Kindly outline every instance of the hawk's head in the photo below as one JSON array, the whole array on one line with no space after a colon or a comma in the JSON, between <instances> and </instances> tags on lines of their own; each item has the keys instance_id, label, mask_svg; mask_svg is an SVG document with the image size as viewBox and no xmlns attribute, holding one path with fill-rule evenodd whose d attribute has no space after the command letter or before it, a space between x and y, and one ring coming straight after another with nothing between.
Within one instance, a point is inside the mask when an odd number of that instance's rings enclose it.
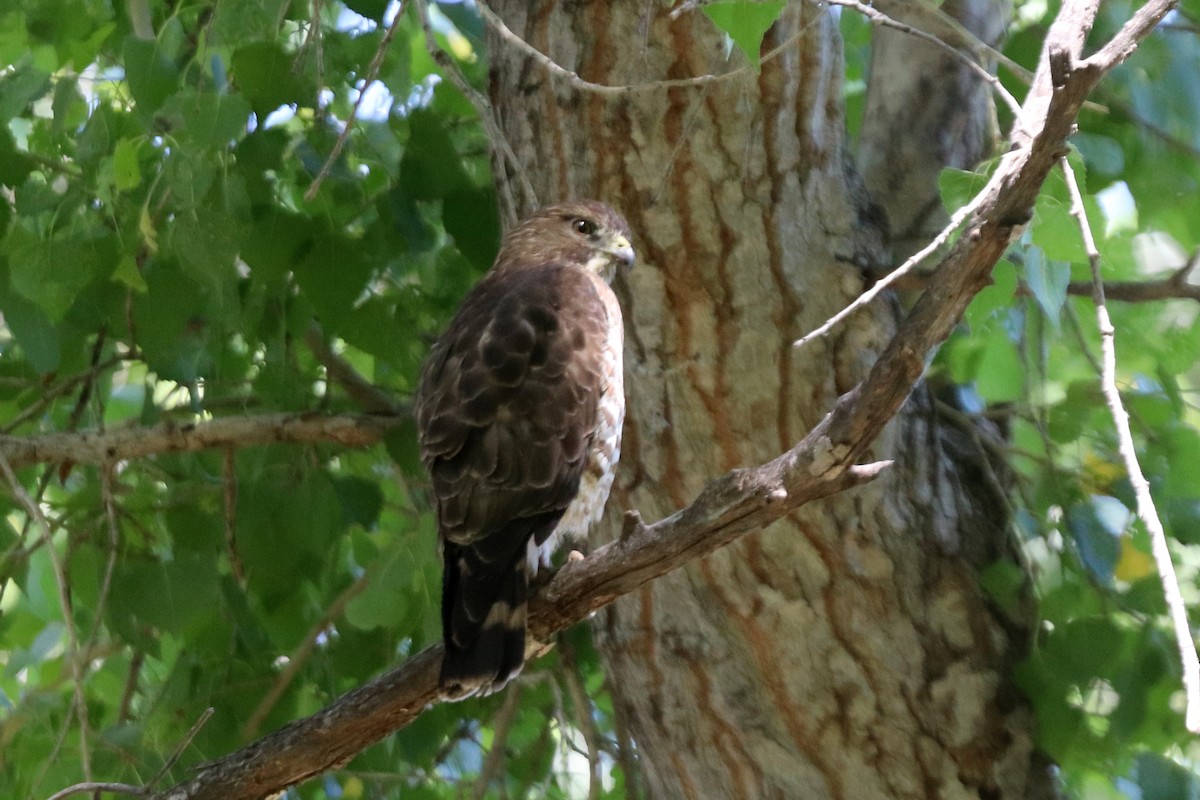
<instances>
[{"instance_id":1,"label":"hawk's head","mask_svg":"<svg viewBox=\"0 0 1200 800\"><path fill-rule=\"evenodd\" d=\"M497 269L519 268L523 266L538 266L552 262L575 265L596 273L610 282L618 265L631 266L634 260L628 224L621 215L608 205L599 201L585 200L561 203L542 208L504 236L496 264Z\"/></svg>"}]
</instances>

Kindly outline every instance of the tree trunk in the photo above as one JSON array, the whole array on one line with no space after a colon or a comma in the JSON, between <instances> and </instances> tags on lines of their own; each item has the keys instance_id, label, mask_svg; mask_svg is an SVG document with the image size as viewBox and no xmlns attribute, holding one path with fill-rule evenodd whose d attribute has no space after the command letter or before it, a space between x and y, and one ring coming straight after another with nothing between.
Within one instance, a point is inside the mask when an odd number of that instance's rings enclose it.
<instances>
[{"instance_id":1,"label":"tree trunk","mask_svg":"<svg viewBox=\"0 0 1200 800\"><path fill-rule=\"evenodd\" d=\"M500 126L541 202L586 195L610 201L630 219L639 262L618 291L625 309L627 417L620 477L596 541L613 537L626 507L654 520L688 503L709 477L770 458L793 445L862 376L893 328L896 310L884 303L858 314L825 340L797 350L791 344L864 289L864 271L888 261L881 207L903 209L910 190L928 207L937 170L953 150L963 165L978 157L983 135L923 159L920 175L888 173L879 150L938 130L936 117L906 129L878 108L864 125L861 160L877 201L855 169L843 119L840 41L834 16L816 4L792 2L764 42L763 53L782 48L756 72L738 54L726 59L724 38L698 9L671 16L668 4L502 1L492 5L512 32L587 82L638 86L625 92L594 92L549 71L506 35L490 36L491 95ZM863 489L814 505L608 607L593 626L621 722L636 743L649 795L656 798L1021 798L1048 794L1051 780L1033 750L1032 713L1005 676L1028 636L1026 626L991 603L979 584L980 569L1011 555L997 480L967 436L943 427L926 392L919 392L870 454L898 462L886 477ZM986 96L950 62L926 94L947 83L969 103L930 103L925 115L944 114L944 137L959 137L962 124L985 130ZM923 45L895 39L876 53L879 65ZM647 83L737 71L723 80L661 86ZM996 9L980 4L974 10L996 30ZM512 165L496 170L502 184L515 174Z\"/></svg>"}]
</instances>

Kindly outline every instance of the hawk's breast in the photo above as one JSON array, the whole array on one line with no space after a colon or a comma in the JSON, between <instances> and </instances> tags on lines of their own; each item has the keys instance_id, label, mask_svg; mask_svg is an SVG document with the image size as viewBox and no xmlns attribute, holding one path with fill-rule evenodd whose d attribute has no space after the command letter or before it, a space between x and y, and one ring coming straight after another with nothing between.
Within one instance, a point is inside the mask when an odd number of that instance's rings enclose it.
<instances>
[{"instance_id":1,"label":"hawk's breast","mask_svg":"<svg viewBox=\"0 0 1200 800\"><path fill-rule=\"evenodd\" d=\"M597 407L596 424L587 453L578 493L567 509L555 532L540 548L541 560L547 564L559 541L577 542L584 540L591 525L600 519L613 484L620 455L621 436L625 413L625 398L623 386L623 321L617 298L609 286L598 277L592 276L596 290L604 305L608 324L601 363L602 385Z\"/></svg>"}]
</instances>

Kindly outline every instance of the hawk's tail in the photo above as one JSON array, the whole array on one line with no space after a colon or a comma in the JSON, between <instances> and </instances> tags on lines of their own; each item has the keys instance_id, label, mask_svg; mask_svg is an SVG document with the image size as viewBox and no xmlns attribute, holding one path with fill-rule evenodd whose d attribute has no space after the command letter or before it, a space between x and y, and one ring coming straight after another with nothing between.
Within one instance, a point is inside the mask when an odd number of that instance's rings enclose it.
<instances>
[{"instance_id":1,"label":"hawk's tail","mask_svg":"<svg viewBox=\"0 0 1200 800\"><path fill-rule=\"evenodd\" d=\"M499 690L518 674L524 662L526 630L526 601L530 576L523 549L518 558L507 564L489 564L479 561L470 547L460 547L446 542L442 608L445 651L440 674L440 686L448 694L456 696L485 695Z\"/></svg>"},{"instance_id":2,"label":"hawk's tail","mask_svg":"<svg viewBox=\"0 0 1200 800\"><path fill-rule=\"evenodd\" d=\"M537 568L537 543L545 540L561 516L561 511L511 523L506 530L495 533L473 544L459 545L447 540L443 542L443 580L442 615L445 652L440 675L440 686L446 694L456 697L491 694L501 689L520 672L524 662L526 639L526 605L530 582ZM495 547L501 541L508 546Z\"/></svg>"}]
</instances>

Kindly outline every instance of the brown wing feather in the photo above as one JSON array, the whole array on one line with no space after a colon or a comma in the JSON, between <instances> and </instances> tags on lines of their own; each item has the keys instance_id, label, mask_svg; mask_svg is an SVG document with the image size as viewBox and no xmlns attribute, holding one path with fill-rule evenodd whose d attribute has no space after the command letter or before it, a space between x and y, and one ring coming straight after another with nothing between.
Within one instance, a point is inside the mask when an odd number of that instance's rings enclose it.
<instances>
[{"instance_id":1,"label":"brown wing feather","mask_svg":"<svg viewBox=\"0 0 1200 800\"><path fill-rule=\"evenodd\" d=\"M578 268L549 264L539 267L489 273L471 292L426 361L415 403L423 461L431 474L444 552L443 619L447 651L443 666L443 687L502 686L520 667L524 656L525 599L529 579L528 542L545 542L578 491L589 439L596 426L598 400L603 387L603 351L609 319L592 277Z\"/></svg>"}]
</instances>

